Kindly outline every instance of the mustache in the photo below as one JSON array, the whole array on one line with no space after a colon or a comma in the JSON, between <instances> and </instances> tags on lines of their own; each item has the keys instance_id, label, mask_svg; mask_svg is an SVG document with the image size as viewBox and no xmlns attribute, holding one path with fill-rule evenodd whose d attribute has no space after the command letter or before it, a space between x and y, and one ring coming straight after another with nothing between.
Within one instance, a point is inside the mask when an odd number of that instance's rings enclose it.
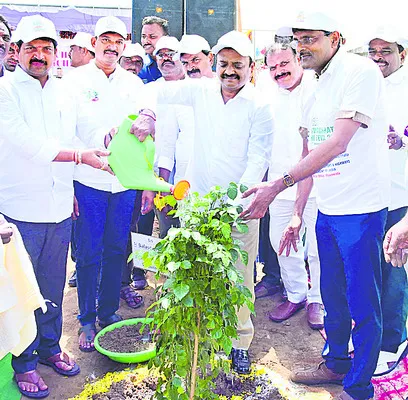
<instances>
[{"instance_id":1,"label":"mustache","mask_svg":"<svg viewBox=\"0 0 408 400\"><path fill-rule=\"evenodd\" d=\"M288 72L285 72L281 73L275 76L275 80L277 80L281 77L286 76L288 76L292 73Z\"/></svg>"},{"instance_id":2,"label":"mustache","mask_svg":"<svg viewBox=\"0 0 408 400\"><path fill-rule=\"evenodd\" d=\"M389 63L385 61L386 60L380 58L380 59L377 60L375 59L372 60L377 64L381 64L388 65Z\"/></svg>"},{"instance_id":3,"label":"mustache","mask_svg":"<svg viewBox=\"0 0 408 400\"><path fill-rule=\"evenodd\" d=\"M223 73L222 75L221 73L221 78L226 79L232 78L233 79L238 79L238 80L240 79L239 75L235 74L231 74L231 75Z\"/></svg>"},{"instance_id":4,"label":"mustache","mask_svg":"<svg viewBox=\"0 0 408 400\"><path fill-rule=\"evenodd\" d=\"M45 66L49 64L44 60L41 60L37 58L32 58L29 63L30 64L31 64L35 62L44 64Z\"/></svg>"},{"instance_id":5,"label":"mustache","mask_svg":"<svg viewBox=\"0 0 408 400\"><path fill-rule=\"evenodd\" d=\"M117 57L118 56L118 52L113 50L106 50L105 49L104 54L110 53L114 53Z\"/></svg>"},{"instance_id":6,"label":"mustache","mask_svg":"<svg viewBox=\"0 0 408 400\"><path fill-rule=\"evenodd\" d=\"M166 60L162 62L162 66L163 66L168 63L168 64L175 65L175 63L174 62L169 60Z\"/></svg>"},{"instance_id":7,"label":"mustache","mask_svg":"<svg viewBox=\"0 0 408 400\"><path fill-rule=\"evenodd\" d=\"M312 53L308 51L302 50L299 52L299 55L300 57L305 56L312 56Z\"/></svg>"},{"instance_id":8,"label":"mustache","mask_svg":"<svg viewBox=\"0 0 408 400\"><path fill-rule=\"evenodd\" d=\"M201 73L201 70L196 68L188 71L187 70L187 74L190 76L196 73Z\"/></svg>"}]
</instances>

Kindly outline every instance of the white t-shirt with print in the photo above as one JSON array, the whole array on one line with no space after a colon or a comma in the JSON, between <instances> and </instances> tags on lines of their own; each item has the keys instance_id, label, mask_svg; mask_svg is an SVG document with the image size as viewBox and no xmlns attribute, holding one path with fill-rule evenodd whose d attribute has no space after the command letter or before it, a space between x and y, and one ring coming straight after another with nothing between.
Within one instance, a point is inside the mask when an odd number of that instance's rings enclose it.
<instances>
[{"instance_id":1,"label":"white t-shirt with print","mask_svg":"<svg viewBox=\"0 0 408 400\"><path fill-rule=\"evenodd\" d=\"M356 132L349 143L345 152L339 155L314 175L314 183L317 188L317 202L319 210L323 213L329 215L339 215L360 214L378 211L389 206L390 177L388 156L387 135L388 123L386 117L385 106L384 79L377 65L367 58L345 52L341 49L332 59L326 71L320 76L315 93L315 100L309 114L309 147L311 151L333 134L335 120L356 112L367 117L367 127L361 126Z\"/></svg>"}]
</instances>

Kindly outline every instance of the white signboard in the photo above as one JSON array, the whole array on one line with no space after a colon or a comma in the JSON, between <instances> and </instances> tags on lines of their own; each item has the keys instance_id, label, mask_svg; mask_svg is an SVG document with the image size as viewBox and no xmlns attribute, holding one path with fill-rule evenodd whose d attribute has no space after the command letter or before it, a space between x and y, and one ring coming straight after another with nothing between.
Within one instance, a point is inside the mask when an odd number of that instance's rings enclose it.
<instances>
[{"instance_id":1,"label":"white signboard","mask_svg":"<svg viewBox=\"0 0 408 400\"><path fill-rule=\"evenodd\" d=\"M150 236L137 233L131 232L132 252L139 252L140 256L141 257L143 253L147 251L152 249L161 239ZM150 267L144 267L142 258L134 257L133 262L134 267L154 272L157 272L156 268L152 266Z\"/></svg>"}]
</instances>

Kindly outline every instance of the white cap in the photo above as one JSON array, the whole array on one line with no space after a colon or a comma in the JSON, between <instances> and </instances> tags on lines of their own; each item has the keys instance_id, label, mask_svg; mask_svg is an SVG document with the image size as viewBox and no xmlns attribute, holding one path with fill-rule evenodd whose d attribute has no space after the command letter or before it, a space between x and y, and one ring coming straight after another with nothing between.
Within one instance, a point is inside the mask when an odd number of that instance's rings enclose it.
<instances>
[{"instance_id":1,"label":"white cap","mask_svg":"<svg viewBox=\"0 0 408 400\"><path fill-rule=\"evenodd\" d=\"M58 40L56 29L54 23L50 20L40 15L35 15L29 16L22 17L16 29L13 33L12 38L13 42L17 42L21 40L22 42L26 43L39 38L48 38L53 40L57 42Z\"/></svg>"},{"instance_id":2,"label":"white cap","mask_svg":"<svg viewBox=\"0 0 408 400\"><path fill-rule=\"evenodd\" d=\"M254 52L252 43L250 39L243 33L238 31L230 31L224 35L219 38L217 44L213 47L212 52L217 55L218 53L225 48L232 48L242 56L253 57Z\"/></svg>"},{"instance_id":3,"label":"white cap","mask_svg":"<svg viewBox=\"0 0 408 400\"><path fill-rule=\"evenodd\" d=\"M177 39L177 38L170 36L163 36L157 41L153 55L155 55L162 49L167 49L172 50L176 52L178 52L180 47L180 43Z\"/></svg>"},{"instance_id":4,"label":"white cap","mask_svg":"<svg viewBox=\"0 0 408 400\"><path fill-rule=\"evenodd\" d=\"M129 57L138 56L142 58L144 58L145 54L145 52L142 46L138 43L128 43L125 48L122 54L123 57Z\"/></svg>"},{"instance_id":5,"label":"white cap","mask_svg":"<svg viewBox=\"0 0 408 400\"><path fill-rule=\"evenodd\" d=\"M85 48L92 52L95 52L95 48L93 47L91 42L92 36L91 34L84 32L77 32L74 38L71 43L71 46L75 45L82 48Z\"/></svg>"},{"instance_id":6,"label":"white cap","mask_svg":"<svg viewBox=\"0 0 408 400\"><path fill-rule=\"evenodd\" d=\"M180 54L197 54L203 51L211 51L210 46L206 39L198 35L193 34L191 35L183 35L180 44Z\"/></svg>"},{"instance_id":7,"label":"white cap","mask_svg":"<svg viewBox=\"0 0 408 400\"><path fill-rule=\"evenodd\" d=\"M283 37L289 37L293 36L292 28L287 26L283 26L283 27L278 28L276 32L276 36Z\"/></svg>"},{"instance_id":8,"label":"white cap","mask_svg":"<svg viewBox=\"0 0 408 400\"><path fill-rule=\"evenodd\" d=\"M402 34L398 29L398 28L392 25L384 25L377 27L374 31L370 33L367 43L368 44L374 39L380 39L390 43L396 43L404 47L408 47L408 41Z\"/></svg>"},{"instance_id":9,"label":"white cap","mask_svg":"<svg viewBox=\"0 0 408 400\"><path fill-rule=\"evenodd\" d=\"M292 29L309 30L316 30L323 31L332 32L336 31L340 33L340 28L338 23L333 19L322 13L318 12L300 12L295 21L292 25Z\"/></svg>"},{"instance_id":10,"label":"white cap","mask_svg":"<svg viewBox=\"0 0 408 400\"><path fill-rule=\"evenodd\" d=\"M95 26L95 36L97 37L105 33L110 32L116 33L120 35L125 39L127 38L127 29L125 23L118 18L113 16L107 16L99 19Z\"/></svg>"}]
</instances>

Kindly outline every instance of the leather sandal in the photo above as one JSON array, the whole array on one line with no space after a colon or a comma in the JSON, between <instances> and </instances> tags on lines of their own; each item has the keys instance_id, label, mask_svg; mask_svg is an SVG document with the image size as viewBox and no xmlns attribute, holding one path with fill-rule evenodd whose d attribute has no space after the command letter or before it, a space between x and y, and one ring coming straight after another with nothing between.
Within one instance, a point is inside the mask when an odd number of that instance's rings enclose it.
<instances>
[{"instance_id":1,"label":"leather sandal","mask_svg":"<svg viewBox=\"0 0 408 400\"><path fill-rule=\"evenodd\" d=\"M136 309L144 305L144 299L142 295L138 294L136 290L132 287L128 285L123 287L122 287L120 291L120 298L126 301L126 304L131 308Z\"/></svg>"},{"instance_id":2,"label":"leather sandal","mask_svg":"<svg viewBox=\"0 0 408 400\"><path fill-rule=\"evenodd\" d=\"M39 399L47 397L49 394L49 388L42 390L40 388L39 383L42 379L39 373L35 370L33 371L14 375L14 379L17 384L19 390L21 394L29 398ZM19 385L23 383L35 385L38 389L38 391L34 392L29 391L21 388Z\"/></svg>"},{"instance_id":3,"label":"leather sandal","mask_svg":"<svg viewBox=\"0 0 408 400\"><path fill-rule=\"evenodd\" d=\"M91 345L90 347L87 347L79 345L79 350L83 352L91 352L95 351L95 347L93 346L95 337L96 335L96 328L95 324L91 323L83 326L79 329L78 334L79 335L80 335L85 332L85 339L87 343Z\"/></svg>"},{"instance_id":4,"label":"leather sandal","mask_svg":"<svg viewBox=\"0 0 408 400\"><path fill-rule=\"evenodd\" d=\"M46 359L39 359L39 363L50 367L54 369L54 371L63 376L74 376L79 374L80 370L79 366L75 363L71 365L69 356L64 352L60 352ZM62 363L68 366L68 365L72 366L71 370L62 368L57 365L58 363Z\"/></svg>"}]
</instances>

